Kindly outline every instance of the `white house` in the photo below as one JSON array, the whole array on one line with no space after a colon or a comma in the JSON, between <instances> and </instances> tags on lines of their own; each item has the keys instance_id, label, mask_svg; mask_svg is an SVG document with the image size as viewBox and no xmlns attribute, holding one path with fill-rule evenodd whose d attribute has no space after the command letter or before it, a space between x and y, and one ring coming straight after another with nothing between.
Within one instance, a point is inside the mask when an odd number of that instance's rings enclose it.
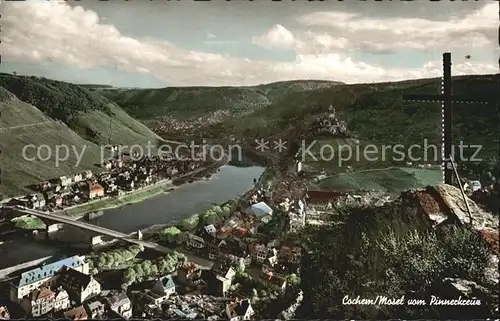
<instances>
[{"instance_id":1,"label":"white house","mask_svg":"<svg viewBox=\"0 0 500 321\"><path fill-rule=\"evenodd\" d=\"M296 233L305 226L305 217L304 213L303 215L292 213L290 213L289 216L289 232L292 233Z\"/></svg>"},{"instance_id":2,"label":"white house","mask_svg":"<svg viewBox=\"0 0 500 321\"><path fill-rule=\"evenodd\" d=\"M227 304L226 307L226 314L228 318L228 320L233 321L251 320L251 319L255 313L253 309L249 300L244 300L233 303Z\"/></svg>"},{"instance_id":3,"label":"white house","mask_svg":"<svg viewBox=\"0 0 500 321\"><path fill-rule=\"evenodd\" d=\"M259 218L263 217L264 216L270 216L274 213L273 212L272 208L268 206L265 202L260 202L256 204L254 204L249 208L247 209L247 213L251 215L253 215Z\"/></svg>"},{"instance_id":4,"label":"white house","mask_svg":"<svg viewBox=\"0 0 500 321\"><path fill-rule=\"evenodd\" d=\"M186 242L186 246L199 249L203 248L207 245L206 244L205 240L201 237L191 233L190 232L187 236Z\"/></svg>"},{"instance_id":5,"label":"white house","mask_svg":"<svg viewBox=\"0 0 500 321\"><path fill-rule=\"evenodd\" d=\"M216 232L216 229L214 225L212 224L205 226L204 228L207 233L211 235L215 236Z\"/></svg>"},{"instance_id":6,"label":"white house","mask_svg":"<svg viewBox=\"0 0 500 321\"><path fill-rule=\"evenodd\" d=\"M62 288L60 288L55 291L56 295L55 296L54 306L53 310L57 312L58 311L69 309L71 306L70 300L67 291Z\"/></svg>"},{"instance_id":7,"label":"white house","mask_svg":"<svg viewBox=\"0 0 500 321\"><path fill-rule=\"evenodd\" d=\"M21 306L25 312L29 315L33 317L38 317L43 315L53 310L54 305L55 293L47 288L42 288L40 289L36 289L28 295L23 298L21 302Z\"/></svg>"},{"instance_id":8,"label":"white house","mask_svg":"<svg viewBox=\"0 0 500 321\"><path fill-rule=\"evenodd\" d=\"M18 303L27 295L39 287L43 284L47 283L52 284L54 279L53 276L64 267L70 267L85 274L89 274L89 264L86 263L83 256L75 256L42 266L26 272L22 273L20 278L15 282L10 284L9 296L11 301Z\"/></svg>"},{"instance_id":9,"label":"white house","mask_svg":"<svg viewBox=\"0 0 500 321\"><path fill-rule=\"evenodd\" d=\"M241 257L231 254L224 254L223 256L228 259L231 263L237 266L241 269L244 270L246 266L250 265L251 263L251 259L250 255L248 255L245 257Z\"/></svg>"},{"instance_id":10,"label":"white house","mask_svg":"<svg viewBox=\"0 0 500 321\"><path fill-rule=\"evenodd\" d=\"M101 290L101 285L91 275L85 274L74 269L70 268L64 268L61 272L59 280L63 288L67 290L69 295L72 300L81 304L89 298L100 294Z\"/></svg>"},{"instance_id":11,"label":"white house","mask_svg":"<svg viewBox=\"0 0 500 321\"><path fill-rule=\"evenodd\" d=\"M261 244L256 247L256 260L259 264L263 264L266 259L268 256L269 248L268 250L267 246Z\"/></svg>"},{"instance_id":12,"label":"white house","mask_svg":"<svg viewBox=\"0 0 500 321\"><path fill-rule=\"evenodd\" d=\"M69 178L65 176L61 176L58 181L59 185L63 186L63 187L67 186L71 184L71 178Z\"/></svg>"},{"instance_id":13,"label":"white house","mask_svg":"<svg viewBox=\"0 0 500 321\"><path fill-rule=\"evenodd\" d=\"M172 277L169 275L161 278L156 281L151 290L146 292L144 295L145 298L153 304L158 306L164 303L170 296L176 292L176 287Z\"/></svg>"},{"instance_id":14,"label":"white house","mask_svg":"<svg viewBox=\"0 0 500 321\"><path fill-rule=\"evenodd\" d=\"M77 183L83 180L83 175L80 173L76 174L73 177L73 182L76 183Z\"/></svg>"},{"instance_id":15,"label":"white house","mask_svg":"<svg viewBox=\"0 0 500 321\"><path fill-rule=\"evenodd\" d=\"M88 302L85 304L85 308L89 317L92 319L101 319L105 312L105 309L104 304L99 301L94 301L92 302Z\"/></svg>"},{"instance_id":16,"label":"white house","mask_svg":"<svg viewBox=\"0 0 500 321\"><path fill-rule=\"evenodd\" d=\"M120 293L107 298L106 300L109 306L110 310L114 312L122 317L126 319L129 319L132 315L132 308L130 299L127 296L125 292L120 292Z\"/></svg>"}]
</instances>

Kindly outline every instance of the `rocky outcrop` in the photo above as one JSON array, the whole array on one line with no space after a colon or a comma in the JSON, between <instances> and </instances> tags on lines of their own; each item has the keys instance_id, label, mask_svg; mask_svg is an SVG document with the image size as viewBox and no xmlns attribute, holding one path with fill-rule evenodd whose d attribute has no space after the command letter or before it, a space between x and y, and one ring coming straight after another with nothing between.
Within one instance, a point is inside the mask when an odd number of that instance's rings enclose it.
<instances>
[{"instance_id":1,"label":"rocky outcrop","mask_svg":"<svg viewBox=\"0 0 500 321\"><path fill-rule=\"evenodd\" d=\"M478 231L488 243L492 250L489 267L484 272L485 281L482 286L471 281L462 279L447 279L443 282L452 286L457 292L462 294L466 297L476 297L487 303L491 310L498 311L498 293L499 273L498 269L499 257L499 231L498 233L499 222L498 217L478 206L474 201L467 197L467 204L466 204L462 194L459 188L445 184L441 184L436 186L429 186L422 190L409 191L402 194L402 198L406 200L406 208L415 208L415 211L428 217L433 223L433 227L437 229L442 226L452 224L463 226L468 226L473 229ZM470 214L466 206L470 209Z\"/></svg>"},{"instance_id":2,"label":"rocky outcrop","mask_svg":"<svg viewBox=\"0 0 500 321\"><path fill-rule=\"evenodd\" d=\"M471 212L469 216L468 208L460 191L457 187L445 184L440 184L436 186L429 186L421 190L412 190L402 193L401 198L405 201L406 206L415 207L418 211L426 216L432 221L435 228L445 224L468 225L474 229L480 231L488 231L491 233L497 233L499 221L497 217L481 208L473 201L466 196L467 203Z\"/></svg>"},{"instance_id":3,"label":"rocky outcrop","mask_svg":"<svg viewBox=\"0 0 500 321\"><path fill-rule=\"evenodd\" d=\"M18 98L14 95L14 94L4 88L0 86L0 102L5 102L13 100Z\"/></svg>"},{"instance_id":4,"label":"rocky outcrop","mask_svg":"<svg viewBox=\"0 0 500 321\"><path fill-rule=\"evenodd\" d=\"M471 218L469 215L466 204L459 189L450 185L442 184L435 187L437 192L444 202L446 206L450 209L451 213L457 217L462 224L471 224L472 228L480 231L484 230L491 231L498 231L499 222L498 218L491 213L484 210L468 197L466 197L471 213Z\"/></svg>"},{"instance_id":5,"label":"rocky outcrop","mask_svg":"<svg viewBox=\"0 0 500 321\"><path fill-rule=\"evenodd\" d=\"M296 299L291 305L289 308L284 311L282 311L281 316L282 316L284 320L289 320L294 318L295 316L296 311L302 302L303 300L303 293L301 289Z\"/></svg>"}]
</instances>

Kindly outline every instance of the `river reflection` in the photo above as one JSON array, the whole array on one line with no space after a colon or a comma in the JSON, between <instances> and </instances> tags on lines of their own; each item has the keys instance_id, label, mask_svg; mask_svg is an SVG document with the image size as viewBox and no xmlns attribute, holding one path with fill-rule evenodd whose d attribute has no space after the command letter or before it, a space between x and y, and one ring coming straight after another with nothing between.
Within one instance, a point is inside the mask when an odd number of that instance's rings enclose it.
<instances>
[{"instance_id":1,"label":"river reflection","mask_svg":"<svg viewBox=\"0 0 500 321\"><path fill-rule=\"evenodd\" d=\"M106 210L102 216L92 222L98 225L126 233L133 232L157 224L164 224L187 217L200 212L214 203L221 203L244 193L253 187L253 180L261 175L264 170L264 167L238 167L227 165L220 168L219 172L213 175L210 180L202 180L180 186L170 193L159 195L139 203L124 206L116 209ZM0 269L16 264L41 258L50 255L60 255L62 250L52 244L36 242L31 239L24 239L0 244Z\"/></svg>"},{"instance_id":2,"label":"river reflection","mask_svg":"<svg viewBox=\"0 0 500 321\"><path fill-rule=\"evenodd\" d=\"M258 178L265 169L262 167L238 167L226 165L220 168L220 171L212 176L210 180L202 180L182 185L175 190L167 194L159 195L139 203L128 205L115 209L105 210L104 215L91 222L94 224L126 233L133 232L155 224L163 224L178 220L202 211L214 203L221 203L244 193L253 187L254 178Z\"/></svg>"}]
</instances>

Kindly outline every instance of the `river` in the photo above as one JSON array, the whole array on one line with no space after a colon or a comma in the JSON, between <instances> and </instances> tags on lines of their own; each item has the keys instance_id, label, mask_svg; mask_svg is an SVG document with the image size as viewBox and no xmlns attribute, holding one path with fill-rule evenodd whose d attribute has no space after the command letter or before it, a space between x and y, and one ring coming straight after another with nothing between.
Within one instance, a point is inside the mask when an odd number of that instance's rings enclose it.
<instances>
[{"instance_id":1,"label":"river","mask_svg":"<svg viewBox=\"0 0 500 321\"><path fill-rule=\"evenodd\" d=\"M157 224L164 224L185 218L195 213L199 213L214 203L221 203L241 195L253 187L253 178L259 178L265 169L259 166L245 167L238 167L225 165L209 180L202 180L182 185L171 192L153 197L142 202L123 206L123 207L104 211L104 215L93 221L94 224L126 233L136 231ZM27 261L37 259L49 255L56 255L62 251L57 247L42 243L23 239L22 241L6 242L0 245L0 269Z\"/></svg>"},{"instance_id":2,"label":"river","mask_svg":"<svg viewBox=\"0 0 500 321\"><path fill-rule=\"evenodd\" d=\"M106 210L103 216L90 222L94 224L121 232L128 233L143 229L155 224L164 224L185 218L195 213L198 213L209 207L214 203L218 204L239 196L253 187L253 178L258 179L265 168L259 167L238 167L226 165L220 168L220 171L212 176L211 180L202 180L192 183L187 183L178 187L177 189L169 193L151 198L143 202L127 205L121 208Z\"/></svg>"}]
</instances>

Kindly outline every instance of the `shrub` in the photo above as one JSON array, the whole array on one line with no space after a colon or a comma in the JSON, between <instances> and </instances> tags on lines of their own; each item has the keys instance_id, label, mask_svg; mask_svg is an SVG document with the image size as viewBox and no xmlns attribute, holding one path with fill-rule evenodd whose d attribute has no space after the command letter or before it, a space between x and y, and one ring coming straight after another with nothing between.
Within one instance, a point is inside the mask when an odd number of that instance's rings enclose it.
<instances>
[{"instance_id":1,"label":"shrub","mask_svg":"<svg viewBox=\"0 0 500 321\"><path fill-rule=\"evenodd\" d=\"M308 253L303 256L300 279L307 280L299 285L304 292L303 316L326 318L368 318L407 317L434 318L438 317L437 312L429 307L393 307L347 306L342 304L342 298L346 295L353 297L374 297L381 294L391 298L408 297L428 297L435 289L440 287L445 278L463 278L480 283L488 263L490 253L486 243L478 233L465 227L450 228L439 233L425 226L418 218L405 215L393 207L372 208L368 207L353 208L339 225L306 228L300 234L302 242Z\"/></svg>"}]
</instances>

